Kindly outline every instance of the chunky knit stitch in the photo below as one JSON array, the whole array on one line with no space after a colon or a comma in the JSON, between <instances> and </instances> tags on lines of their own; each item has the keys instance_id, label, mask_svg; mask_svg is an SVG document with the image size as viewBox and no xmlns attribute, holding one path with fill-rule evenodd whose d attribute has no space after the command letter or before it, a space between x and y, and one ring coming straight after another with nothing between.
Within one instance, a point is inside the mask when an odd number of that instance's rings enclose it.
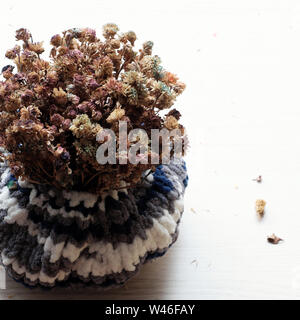
<instances>
[{"instance_id":1,"label":"chunky knit stitch","mask_svg":"<svg viewBox=\"0 0 300 320\"><path fill-rule=\"evenodd\" d=\"M114 190L100 195L82 192L57 190L49 186L32 184L13 177L5 162L0 165L0 260L13 278L31 286L39 285L49 287L61 284L81 283L87 285L96 285L103 288L121 285L136 273L143 263L164 254L177 238L178 226L183 210L183 194L188 181L185 164L182 160L173 160L170 164L159 166L153 174L146 175L139 188Z\"/></svg>"}]
</instances>

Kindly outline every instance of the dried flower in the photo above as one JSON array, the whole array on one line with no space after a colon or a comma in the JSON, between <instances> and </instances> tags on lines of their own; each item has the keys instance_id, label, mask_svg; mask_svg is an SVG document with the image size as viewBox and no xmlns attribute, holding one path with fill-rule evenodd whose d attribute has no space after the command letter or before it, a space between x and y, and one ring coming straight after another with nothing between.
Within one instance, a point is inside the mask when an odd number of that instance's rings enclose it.
<instances>
[{"instance_id":1,"label":"dried flower","mask_svg":"<svg viewBox=\"0 0 300 320\"><path fill-rule=\"evenodd\" d=\"M119 30L118 26L117 25L112 23L109 23L103 26L103 35L106 39L113 38Z\"/></svg>"},{"instance_id":2,"label":"dried flower","mask_svg":"<svg viewBox=\"0 0 300 320\"><path fill-rule=\"evenodd\" d=\"M56 113L52 115L50 119L50 122L57 127L61 127L59 126L63 125L64 121L64 117L57 113Z\"/></svg>"},{"instance_id":3,"label":"dried flower","mask_svg":"<svg viewBox=\"0 0 300 320\"><path fill-rule=\"evenodd\" d=\"M61 45L62 41L62 39L60 35L58 34L57 34L52 37L50 42L53 46L58 47Z\"/></svg>"},{"instance_id":4,"label":"dried flower","mask_svg":"<svg viewBox=\"0 0 300 320\"><path fill-rule=\"evenodd\" d=\"M166 117L165 123L165 127L169 130L177 129L179 125L177 120L174 116L170 115Z\"/></svg>"},{"instance_id":5,"label":"dried flower","mask_svg":"<svg viewBox=\"0 0 300 320\"><path fill-rule=\"evenodd\" d=\"M67 95L68 102L69 100L71 103L75 105L79 103L80 99L79 97L73 94L69 93Z\"/></svg>"},{"instance_id":6,"label":"dried flower","mask_svg":"<svg viewBox=\"0 0 300 320\"><path fill-rule=\"evenodd\" d=\"M58 88L54 88L53 91L53 96L57 103L62 105L66 104L68 99L67 98L67 94L62 88L56 89Z\"/></svg>"},{"instance_id":7,"label":"dried flower","mask_svg":"<svg viewBox=\"0 0 300 320\"><path fill-rule=\"evenodd\" d=\"M6 68L4 69L3 67L4 71L2 71L2 74L5 79L11 79L9 78L13 77L13 72L12 74L13 69L11 68Z\"/></svg>"},{"instance_id":8,"label":"dried flower","mask_svg":"<svg viewBox=\"0 0 300 320\"><path fill-rule=\"evenodd\" d=\"M32 51L38 54L40 54L44 52L43 43L44 42L38 42L36 43L29 43L27 49L28 47L28 50Z\"/></svg>"},{"instance_id":9,"label":"dried flower","mask_svg":"<svg viewBox=\"0 0 300 320\"><path fill-rule=\"evenodd\" d=\"M133 46L137 38L135 33L132 31L128 31L130 32L125 33L124 37L125 35L125 37L131 44Z\"/></svg>"},{"instance_id":10,"label":"dried flower","mask_svg":"<svg viewBox=\"0 0 300 320\"><path fill-rule=\"evenodd\" d=\"M144 43L143 46L143 50L145 55L150 55L152 54L152 50L153 46L154 45L152 41L148 41Z\"/></svg>"},{"instance_id":11,"label":"dried flower","mask_svg":"<svg viewBox=\"0 0 300 320\"><path fill-rule=\"evenodd\" d=\"M166 84L176 84L178 80L178 77L170 72L165 72L164 75L163 79Z\"/></svg>"},{"instance_id":12,"label":"dried flower","mask_svg":"<svg viewBox=\"0 0 300 320\"><path fill-rule=\"evenodd\" d=\"M94 42L96 39L96 31L90 28L85 28L87 29L83 29L81 34L86 40L90 42Z\"/></svg>"},{"instance_id":13,"label":"dried flower","mask_svg":"<svg viewBox=\"0 0 300 320\"><path fill-rule=\"evenodd\" d=\"M39 76L36 72L32 71L34 72L29 72L27 76L28 80L32 83L36 83L39 82Z\"/></svg>"},{"instance_id":14,"label":"dried flower","mask_svg":"<svg viewBox=\"0 0 300 320\"><path fill-rule=\"evenodd\" d=\"M10 65L5 65L7 66L3 67L1 71L2 73L8 70L10 70L12 72L14 70L14 66Z\"/></svg>"},{"instance_id":15,"label":"dried flower","mask_svg":"<svg viewBox=\"0 0 300 320\"><path fill-rule=\"evenodd\" d=\"M120 41L121 40L116 39L112 39L111 42L111 47L114 49L119 49L121 44Z\"/></svg>"},{"instance_id":16,"label":"dried flower","mask_svg":"<svg viewBox=\"0 0 300 320\"><path fill-rule=\"evenodd\" d=\"M106 120L109 124L110 123L121 120L124 115L125 115L125 111L118 105L114 110L109 116Z\"/></svg>"},{"instance_id":17,"label":"dried flower","mask_svg":"<svg viewBox=\"0 0 300 320\"><path fill-rule=\"evenodd\" d=\"M20 55L20 48L21 50L20 46L16 45L13 49L7 50L5 56L9 59L14 59L16 58L19 53Z\"/></svg>"},{"instance_id":18,"label":"dried flower","mask_svg":"<svg viewBox=\"0 0 300 320\"><path fill-rule=\"evenodd\" d=\"M16 39L19 40L24 40L22 41L26 42L31 38L31 34L28 29L23 28L21 28L16 31Z\"/></svg>"},{"instance_id":19,"label":"dried flower","mask_svg":"<svg viewBox=\"0 0 300 320\"><path fill-rule=\"evenodd\" d=\"M51 86L55 86L57 83L59 79L58 75L56 71L49 71L47 74L47 75L46 79L48 84Z\"/></svg>"},{"instance_id":20,"label":"dried flower","mask_svg":"<svg viewBox=\"0 0 300 320\"><path fill-rule=\"evenodd\" d=\"M0 81L0 144L10 155L2 155L7 159L14 176L41 183L45 183L59 188L76 189L97 192L120 187L122 182L133 185L139 182L144 171L156 167L151 164L101 165L96 161L96 152L100 142L95 138L105 127L114 130L118 139L118 125L120 120L127 122L128 129L142 128L149 134L152 129L180 129L184 139L184 128L179 123L180 113L175 109L167 112L164 119L160 114L160 110L170 108L186 86L176 76L163 68L159 56L152 56L153 42L145 42L139 51L134 48L137 36L132 30L121 34L117 25L110 23L103 27L104 41L97 38L96 31L89 28L81 29L75 28L64 31L61 35L57 34L51 38L51 61L46 61L40 56L44 50L42 42L34 42L28 29L22 28L16 31L16 39L23 42L6 52L6 56L13 61L16 66L8 65L1 70L5 81ZM152 153L161 161L163 154L154 154L149 145L149 152L141 157L148 158ZM117 159L128 159L127 154L120 154Z\"/></svg>"},{"instance_id":21,"label":"dried flower","mask_svg":"<svg viewBox=\"0 0 300 320\"><path fill-rule=\"evenodd\" d=\"M172 110L168 112L166 116L172 116L177 120L179 120L181 116L180 112L178 110L174 109L172 109Z\"/></svg>"},{"instance_id":22,"label":"dried flower","mask_svg":"<svg viewBox=\"0 0 300 320\"><path fill-rule=\"evenodd\" d=\"M256 200L256 206L255 204L256 212L261 216L263 216L264 212L264 210L266 203L264 200L260 199Z\"/></svg>"},{"instance_id":23,"label":"dried flower","mask_svg":"<svg viewBox=\"0 0 300 320\"><path fill-rule=\"evenodd\" d=\"M72 125L69 128L72 132L77 138L82 138L91 139L95 138L98 132L101 131L101 127L99 124L93 123L91 121L87 114L81 114L83 115L79 115L72 121Z\"/></svg>"},{"instance_id":24,"label":"dried flower","mask_svg":"<svg viewBox=\"0 0 300 320\"><path fill-rule=\"evenodd\" d=\"M21 95L21 99L24 104L27 105L33 100L34 96L34 92L32 90L26 89Z\"/></svg>"}]
</instances>

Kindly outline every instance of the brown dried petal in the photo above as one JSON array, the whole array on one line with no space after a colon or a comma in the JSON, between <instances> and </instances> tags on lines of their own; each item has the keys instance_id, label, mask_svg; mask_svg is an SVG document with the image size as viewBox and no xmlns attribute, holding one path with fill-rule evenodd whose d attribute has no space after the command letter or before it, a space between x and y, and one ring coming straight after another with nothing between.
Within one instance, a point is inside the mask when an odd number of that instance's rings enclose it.
<instances>
[{"instance_id":1,"label":"brown dried petal","mask_svg":"<svg viewBox=\"0 0 300 320\"><path fill-rule=\"evenodd\" d=\"M281 241L282 241L284 240L278 237L273 233L271 236L268 236L267 241L273 244L277 244Z\"/></svg>"}]
</instances>

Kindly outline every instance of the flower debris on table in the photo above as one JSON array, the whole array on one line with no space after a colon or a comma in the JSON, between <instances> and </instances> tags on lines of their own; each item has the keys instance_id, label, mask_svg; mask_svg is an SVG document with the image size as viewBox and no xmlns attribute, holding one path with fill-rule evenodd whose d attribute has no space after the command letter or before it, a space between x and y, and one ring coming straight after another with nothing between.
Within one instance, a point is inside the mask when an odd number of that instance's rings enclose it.
<instances>
[{"instance_id":1,"label":"flower debris on table","mask_svg":"<svg viewBox=\"0 0 300 320\"><path fill-rule=\"evenodd\" d=\"M258 182L256 183L261 183L262 181L262 176L260 175L256 178L251 180Z\"/></svg>"},{"instance_id":2,"label":"flower debris on table","mask_svg":"<svg viewBox=\"0 0 300 320\"><path fill-rule=\"evenodd\" d=\"M269 235L267 239L268 242L273 244L277 244L281 241L282 241L284 240L278 237L273 233L270 237Z\"/></svg>"},{"instance_id":3,"label":"flower debris on table","mask_svg":"<svg viewBox=\"0 0 300 320\"><path fill-rule=\"evenodd\" d=\"M261 199L257 199L259 200L256 200L255 208L258 215L261 217L264 215L264 210L266 203L267 202Z\"/></svg>"}]
</instances>

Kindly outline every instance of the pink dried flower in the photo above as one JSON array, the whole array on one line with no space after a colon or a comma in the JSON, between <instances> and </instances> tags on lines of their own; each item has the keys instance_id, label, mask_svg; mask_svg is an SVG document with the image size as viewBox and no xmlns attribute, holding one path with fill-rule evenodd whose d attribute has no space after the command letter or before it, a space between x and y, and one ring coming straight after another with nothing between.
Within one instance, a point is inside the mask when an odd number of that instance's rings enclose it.
<instances>
[{"instance_id":1,"label":"pink dried flower","mask_svg":"<svg viewBox=\"0 0 300 320\"><path fill-rule=\"evenodd\" d=\"M84 86L85 81L85 77L83 75L75 74L74 73L73 80L74 85L79 87Z\"/></svg>"},{"instance_id":2,"label":"pink dried flower","mask_svg":"<svg viewBox=\"0 0 300 320\"><path fill-rule=\"evenodd\" d=\"M82 34L85 39L90 42L94 42L96 39L96 31L93 29L89 28L85 28L84 30L83 28Z\"/></svg>"},{"instance_id":3,"label":"pink dried flower","mask_svg":"<svg viewBox=\"0 0 300 320\"><path fill-rule=\"evenodd\" d=\"M24 40L22 41L26 42L31 38L31 34L28 29L23 28L21 28L16 31L16 39L19 40Z\"/></svg>"},{"instance_id":4,"label":"pink dried flower","mask_svg":"<svg viewBox=\"0 0 300 320\"><path fill-rule=\"evenodd\" d=\"M98 88L99 86L99 85L95 79L93 78L91 78L87 80L87 87L88 87L93 90Z\"/></svg>"},{"instance_id":5,"label":"pink dried flower","mask_svg":"<svg viewBox=\"0 0 300 320\"><path fill-rule=\"evenodd\" d=\"M80 98L77 96L73 94L69 93L67 95L68 102L69 100L72 104L76 105L80 102Z\"/></svg>"},{"instance_id":6,"label":"pink dried flower","mask_svg":"<svg viewBox=\"0 0 300 320\"><path fill-rule=\"evenodd\" d=\"M72 50L70 50L68 54L69 54L70 57L77 60L78 58L78 60L83 58L83 54L80 50L76 49Z\"/></svg>"},{"instance_id":7,"label":"pink dried flower","mask_svg":"<svg viewBox=\"0 0 300 320\"><path fill-rule=\"evenodd\" d=\"M64 120L64 119L60 114L56 113L52 115L50 119L51 123L57 127L59 127L63 124Z\"/></svg>"},{"instance_id":8,"label":"pink dried flower","mask_svg":"<svg viewBox=\"0 0 300 320\"><path fill-rule=\"evenodd\" d=\"M62 125L62 126L64 130L68 130L70 126L72 121L70 120L72 119L65 119Z\"/></svg>"},{"instance_id":9,"label":"pink dried flower","mask_svg":"<svg viewBox=\"0 0 300 320\"><path fill-rule=\"evenodd\" d=\"M22 102L27 105L28 104L31 102L34 97L34 92L32 90L26 89L21 95Z\"/></svg>"}]
</instances>

